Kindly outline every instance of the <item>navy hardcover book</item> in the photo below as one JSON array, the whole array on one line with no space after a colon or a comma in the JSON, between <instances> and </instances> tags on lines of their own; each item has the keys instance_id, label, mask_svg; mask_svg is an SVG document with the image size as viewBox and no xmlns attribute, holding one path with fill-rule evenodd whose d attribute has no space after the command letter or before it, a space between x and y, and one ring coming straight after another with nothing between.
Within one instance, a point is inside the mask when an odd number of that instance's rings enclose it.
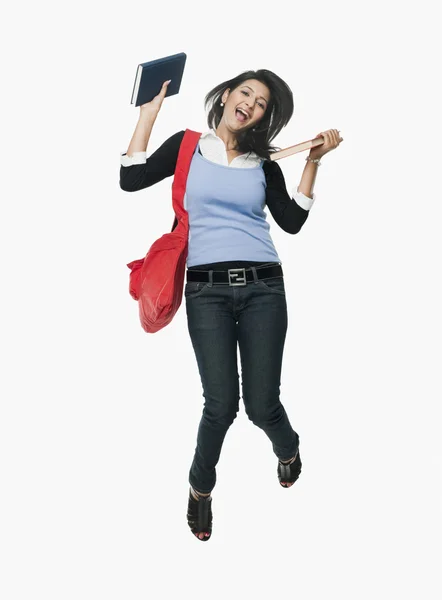
<instances>
[{"instance_id":1,"label":"navy hardcover book","mask_svg":"<svg viewBox=\"0 0 442 600\"><path fill-rule=\"evenodd\" d=\"M168 56L144 63L138 65L132 96L131 103L137 107L148 102L152 101L154 97L160 93L163 83L168 80L171 80L166 93L166 97L179 93L185 64L187 58L185 53L179 53L177 54Z\"/></svg>"}]
</instances>

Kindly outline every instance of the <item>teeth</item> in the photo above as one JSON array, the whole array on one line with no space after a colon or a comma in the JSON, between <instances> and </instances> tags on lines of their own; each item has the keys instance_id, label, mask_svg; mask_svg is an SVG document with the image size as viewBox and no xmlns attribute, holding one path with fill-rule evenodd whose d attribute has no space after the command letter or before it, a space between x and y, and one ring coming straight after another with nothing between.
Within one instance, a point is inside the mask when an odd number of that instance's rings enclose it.
<instances>
[{"instance_id":1,"label":"teeth","mask_svg":"<svg viewBox=\"0 0 442 600\"><path fill-rule=\"evenodd\" d=\"M236 109L247 117L245 118L248 118L248 116L246 112L241 109Z\"/></svg>"}]
</instances>

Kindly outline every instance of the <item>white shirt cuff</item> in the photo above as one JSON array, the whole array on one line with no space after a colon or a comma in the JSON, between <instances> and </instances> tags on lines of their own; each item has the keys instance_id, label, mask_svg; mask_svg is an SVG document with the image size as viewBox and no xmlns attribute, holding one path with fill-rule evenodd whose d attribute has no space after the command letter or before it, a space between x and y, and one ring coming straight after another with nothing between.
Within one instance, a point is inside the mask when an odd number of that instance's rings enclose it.
<instances>
[{"instance_id":1,"label":"white shirt cuff","mask_svg":"<svg viewBox=\"0 0 442 600\"><path fill-rule=\"evenodd\" d=\"M122 166L129 166L133 165L146 163L146 151L142 151L138 152L134 152L132 156L127 156L125 151L120 153L120 160Z\"/></svg>"},{"instance_id":2,"label":"white shirt cuff","mask_svg":"<svg viewBox=\"0 0 442 600\"><path fill-rule=\"evenodd\" d=\"M300 207L306 210L310 210L317 196L313 193L311 198L302 193L297 191L299 184L297 184L292 191L292 197Z\"/></svg>"}]
</instances>

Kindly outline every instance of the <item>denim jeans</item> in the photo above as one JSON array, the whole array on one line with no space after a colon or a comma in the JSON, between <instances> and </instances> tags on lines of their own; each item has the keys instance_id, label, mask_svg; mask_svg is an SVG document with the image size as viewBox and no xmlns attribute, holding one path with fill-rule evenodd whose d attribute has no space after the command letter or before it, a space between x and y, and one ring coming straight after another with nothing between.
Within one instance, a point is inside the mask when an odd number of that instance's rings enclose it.
<instances>
[{"instance_id":1,"label":"denim jeans","mask_svg":"<svg viewBox=\"0 0 442 600\"><path fill-rule=\"evenodd\" d=\"M216 468L225 436L239 409L239 378L237 362L237 343L239 347L241 363L242 395L247 416L256 426L262 429L271 441L275 456L286 461L295 455L299 444L299 437L292 427L280 399L280 381L283 353L288 321L285 289L283 276L257 280L255 267L251 267L255 279L242 286L232 286L226 283L187 281L184 289L188 328L195 354L203 389L204 407L198 430L196 448L189 474L189 484L201 493L210 493L216 484Z\"/></svg>"}]
</instances>

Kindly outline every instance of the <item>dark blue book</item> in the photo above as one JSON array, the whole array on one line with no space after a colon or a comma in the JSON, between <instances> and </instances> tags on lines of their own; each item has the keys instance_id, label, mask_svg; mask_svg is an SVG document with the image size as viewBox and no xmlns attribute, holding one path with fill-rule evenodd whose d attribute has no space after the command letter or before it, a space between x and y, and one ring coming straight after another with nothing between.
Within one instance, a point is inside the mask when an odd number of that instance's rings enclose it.
<instances>
[{"instance_id":1,"label":"dark blue book","mask_svg":"<svg viewBox=\"0 0 442 600\"><path fill-rule=\"evenodd\" d=\"M133 89L131 103L137 107L151 101L160 93L162 86L165 81L171 80L166 93L166 97L178 94L180 89L187 55L184 53L177 54L168 56L140 64L138 66Z\"/></svg>"}]
</instances>

